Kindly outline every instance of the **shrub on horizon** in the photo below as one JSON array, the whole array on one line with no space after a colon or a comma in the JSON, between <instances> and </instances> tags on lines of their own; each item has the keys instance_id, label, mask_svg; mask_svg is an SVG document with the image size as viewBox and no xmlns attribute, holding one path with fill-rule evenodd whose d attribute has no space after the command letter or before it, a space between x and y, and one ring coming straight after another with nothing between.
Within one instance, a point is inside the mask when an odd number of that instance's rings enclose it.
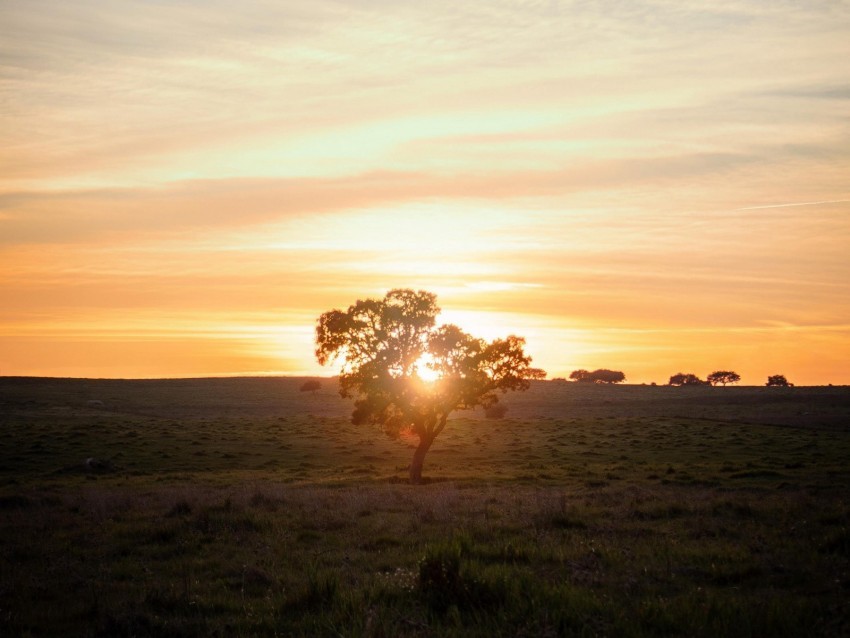
<instances>
[{"instance_id":1,"label":"shrub on horizon","mask_svg":"<svg viewBox=\"0 0 850 638\"><path fill-rule=\"evenodd\" d=\"M484 410L485 417L489 419L501 419L505 417L508 408L505 404L501 403L497 403L490 406L485 407Z\"/></svg>"},{"instance_id":2,"label":"shrub on horizon","mask_svg":"<svg viewBox=\"0 0 850 638\"><path fill-rule=\"evenodd\" d=\"M300 389L301 392L308 392L314 393L320 389L322 385L320 381L315 379L305 381L301 386Z\"/></svg>"}]
</instances>

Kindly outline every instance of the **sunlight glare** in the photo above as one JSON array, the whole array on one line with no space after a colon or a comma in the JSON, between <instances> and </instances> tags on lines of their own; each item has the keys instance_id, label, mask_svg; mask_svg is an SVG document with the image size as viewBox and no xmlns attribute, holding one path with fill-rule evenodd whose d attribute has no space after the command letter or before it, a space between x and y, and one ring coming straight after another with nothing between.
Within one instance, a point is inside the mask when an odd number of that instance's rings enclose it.
<instances>
[{"instance_id":1,"label":"sunlight glare","mask_svg":"<svg viewBox=\"0 0 850 638\"><path fill-rule=\"evenodd\" d=\"M416 363L416 372L421 380L427 383L432 383L438 380L440 376L438 372L428 365L433 361L431 357L427 355L422 355Z\"/></svg>"}]
</instances>

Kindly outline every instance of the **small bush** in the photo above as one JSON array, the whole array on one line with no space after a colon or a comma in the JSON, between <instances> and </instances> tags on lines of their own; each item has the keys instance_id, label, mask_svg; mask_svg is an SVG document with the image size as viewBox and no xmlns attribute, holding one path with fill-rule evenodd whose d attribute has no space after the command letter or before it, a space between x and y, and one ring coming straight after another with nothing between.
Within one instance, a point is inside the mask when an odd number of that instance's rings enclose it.
<instances>
[{"instance_id":1,"label":"small bush","mask_svg":"<svg viewBox=\"0 0 850 638\"><path fill-rule=\"evenodd\" d=\"M491 419L500 419L504 418L508 410L507 406L501 403L497 403L490 406L485 407L484 412L486 418Z\"/></svg>"},{"instance_id":2,"label":"small bush","mask_svg":"<svg viewBox=\"0 0 850 638\"><path fill-rule=\"evenodd\" d=\"M190 514L192 510L191 505L185 500L181 500L176 503L173 506L166 515L168 517L173 517L184 516Z\"/></svg>"},{"instance_id":3,"label":"small bush","mask_svg":"<svg viewBox=\"0 0 850 638\"><path fill-rule=\"evenodd\" d=\"M337 598L339 589L339 580L334 574L326 572L319 573L315 569L311 569L308 574L307 583L289 595L283 605L283 611L299 613L324 608L334 603Z\"/></svg>"},{"instance_id":4,"label":"small bush","mask_svg":"<svg viewBox=\"0 0 850 638\"><path fill-rule=\"evenodd\" d=\"M278 507L277 501L271 497L259 491L253 494L249 500L249 505L254 508L261 509L271 512L276 511Z\"/></svg>"},{"instance_id":5,"label":"small bush","mask_svg":"<svg viewBox=\"0 0 850 638\"><path fill-rule=\"evenodd\" d=\"M841 556L850 557L850 532L843 528L841 531L830 536L825 543L821 546L821 550L828 553L840 555Z\"/></svg>"},{"instance_id":6,"label":"small bush","mask_svg":"<svg viewBox=\"0 0 850 638\"><path fill-rule=\"evenodd\" d=\"M301 385L300 390L302 392L310 392L314 393L320 389L322 385L319 380L312 379L306 381Z\"/></svg>"},{"instance_id":7,"label":"small bush","mask_svg":"<svg viewBox=\"0 0 850 638\"><path fill-rule=\"evenodd\" d=\"M564 530L575 529L586 529L587 525L582 521L563 513L558 513L552 515L548 522L552 528Z\"/></svg>"},{"instance_id":8,"label":"small bush","mask_svg":"<svg viewBox=\"0 0 850 638\"><path fill-rule=\"evenodd\" d=\"M508 574L503 566L494 565L491 571L474 569L474 565L464 561L472 552L472 548L467 545L467 539L461 537L450 544L428 548L425 557L420 561L418 587L426 605L434 611L444 613L453 608L460 611L491 609L504 607L511 598L519 595L513 588Z\"/></svg>"},{"instance_id":9,"label":"small bush","mask_svg":"<svg viewBox=\"0 0 850 638\"><path fill-rule=\"evenodd\" d=\"M461 551L457 543L446 547L430 548L419 564L419 590L429 607L437 611L443 612L451 605L458 605L465 597L465 585L460 573Z\"/></svg>"}]
</instances>

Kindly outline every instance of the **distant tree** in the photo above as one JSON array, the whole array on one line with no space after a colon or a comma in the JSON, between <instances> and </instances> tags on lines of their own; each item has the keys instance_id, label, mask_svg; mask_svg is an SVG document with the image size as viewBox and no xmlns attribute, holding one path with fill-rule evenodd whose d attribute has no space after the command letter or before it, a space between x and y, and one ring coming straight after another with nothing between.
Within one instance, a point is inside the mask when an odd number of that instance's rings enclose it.
<instances>
[{"instance_id":1,"label":"distant tree","mask_svg":"<svg viewBox=\"0 0 850 638\"><path fill-rule=\"evenodd\" d=\"M508 408L504 403L497 403L490 406L485 407L484 410L485 417L489 419L500 419L504 418L507 412Z\"/></svg>"},{"instance_id":2,"label":"distant tree","mask_svg":"<svg viewBox=\"0 0 850 638\"><path fill-rule=\"evenodd\" d=\"M529 388L529 379L543 379L546 373L530 366L531 358L523 351L524 339L512 335L489 342L473 337L454 325L434 326L439 310L433 293L395 288L382 299L359 300L345 311L335 309L320 315L316 329L317 359L323 365L338 358L343 360L339 381L341 396L356 398L351 422L380 424L391 437L408 432L419 438L410 467L410 482L416 484L421 483L424 458L436 438L443 430L451 413L456 410L472 409L480 404L485 408L499 403L499 393ZM420 374L420 369L437 378L428 383Z\"/></svg>"},{"instance_id":3,"label":"distant tree","mask_svg":"<svg viewBox=\"0 0 850 638\"><path fill-rule=\"evenodd\" d=\"M707 376L707 382L712 385L722 384L724 386L730 383L737 383L740 379L740 375L732 371L715 371Z\"/></svg>"},{"instance_id":4,"label":"distant tree","mask_svg":"<svg viewBox=\"0 0 850 638\"><path fill-rule=\"evenodd\" d=\"M301 385L300 390L302 392L312 392L313 394L320 389L322 384L319 380L312 379L306 381Z\"/></svg>"},{"instance_id":5,"label":"distant tree","mask_svg":"<svg viewBox=\"0 0 850 638\"><path fill-rule=\"evenodd\" d=\"M686 374L678 373L670 377L669 381L669 385L673 386L694 385L703 385L707 383L695 375L690 373Z\"/></svg>"},{"instance_id":6,"label":"distant tree","mask_svg":"<svg viewBox=\"0 0 850 638\"><path fill-rule=\"evenodd\" d=\"M771 387L790 387L794 385L788 381L784 375L778 374L780 375L773 375L769 376L767 381L766 386Z\"/></svg>"},{"instance_id":7,"label":"distant tree","mask_svg":"<svg viewBox=\"0 0 850 638\"><path fill-rule=\"evenodd\" d=\"M592 380L596 383L614 384L624 382L626 378L624 372L605 369L598 369L590 373Z\"/></svg>"},{"instance_id":8,"label":"distant tree","mask_svg":"<svg viewBox=\"0 0 850 638\"><path fill-rule=\"evenodd\" d=\"M598 369L591 372L583 369L572 371L569 378L576 382L587 383L605 383L610 384L624 382L626 377L623 372L605 369Z\"/></svg>"}]
</instances>

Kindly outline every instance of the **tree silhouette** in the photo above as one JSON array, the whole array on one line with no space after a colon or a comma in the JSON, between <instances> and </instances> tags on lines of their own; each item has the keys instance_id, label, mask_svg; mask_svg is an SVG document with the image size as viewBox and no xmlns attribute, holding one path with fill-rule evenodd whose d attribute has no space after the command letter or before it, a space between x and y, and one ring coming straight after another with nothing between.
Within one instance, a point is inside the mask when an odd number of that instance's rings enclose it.
<instances>
[{"instance_id":1,"label":"tree silhouette","mask_svg":"<svg viewBox=\"0 0 850 638\"><path fill-rule=\"evenodd\" d=\"M605 369L597 369L590 374L596 383L613 384L624 382L626 378L624 372Z\"/></svg>"},{"instance_id":2,"label":"tree silhouette","mask_svg":"<svg viewBox=\"0 0 850 638\"><path fill-rule=\"evenodd\" d=\"M675 386L692 385L703 385L707 383L695 375L690 373L684 374L680 372L670 377L669 381L669 385Z\"/></svg>"},{"instance_id":3,"label":"tree silhouette","mask_svg":"<svg viewBox=\"0 0 850 638\"><path fill-rule=\"evenodd\" d=\"M591 372L583 369L572 371L569 378L577 382L584 383L602 383L611 384L623 382L626 378L623 372L605 369L598 369Z\"/></svg>"},{"instance_id":4,"label":"tree silhouette","mask_svg":"<svg viewBox=\"0 0 850 638\"><path fill-rule=\"evenodd\" d=\"M394 289L382 299L359 300L345 311L335 309L320 315L316 331L316 355L320 365L342 359L339 381L341 396L356 398L351 422L380 424L391 437L408 432L419 438L410 467L410 482L416 484L421 483L424 458L436 438L443 430L452 411L482 406L486 408L499 402L498 393L529 388L529 380L546 377L542 370L530 367L531 358L523 352L524 339L513 335L489 342L473 337L452 324L436 326L436 317L439 313L435 295L425 291ZM430 383L423 378L420 371L428 371L437 378Z\"/></svg>"},{"instance_id":5,"label":"tree silhouette","mask_svg":"<svg viewBox=\"0 0 850 638\"><path fill-rule=\"evenodd\" d=\"M794 385L788 381L784 375L779 374L769 376L767 381L766 386L771 387L790 387Z\"/></svg>"},{"instance_id":6,"label":"tree silhouette","mask_svg":"<svg viewBox=\"0 0 850 638\"><path fill-rule=\"evenodd\" d=\"M300 387L300 392L310 392L314 394L321 388L321 382L315 379L311 379L304 382Z\"/></svg>"},{"instance_id":7,"label":"tree silhouette","mask_svg":"<svg viewBox=\"0 0 850 638\"><path fill-rule=\"evenodd\" d=\"M715 371L707 376L707 382L712 385L722 384L724 386L730 383L737 383L740 379L740 375L732 371Z\"/></svg>"},{"instance_id":8,"label":"tree silhouette","mask_svg":"<svg viewBox=\"0 0 850 638\"><path fill-rule=\"evenodd\" d=\"M590 372L584 369L572 371L568 378L576 382L590 382Z\"/></svg>"}]
</instances>

